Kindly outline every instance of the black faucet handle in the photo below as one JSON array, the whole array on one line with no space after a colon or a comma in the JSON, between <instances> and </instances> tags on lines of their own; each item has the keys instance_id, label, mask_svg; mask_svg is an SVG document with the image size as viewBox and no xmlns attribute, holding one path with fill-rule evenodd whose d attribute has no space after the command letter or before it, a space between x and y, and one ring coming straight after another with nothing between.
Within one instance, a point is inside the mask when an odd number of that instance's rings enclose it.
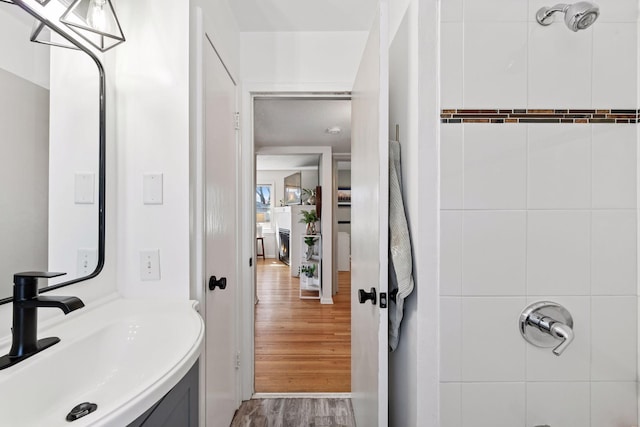
<instances>
[{"instance_id":1,"label":"black faucet handle","mask_svg":"<svg viewBox=\"0 0 640 427\"><path fill-rule=\"evenodd\" d=\"M38 278L51 278L60 276L67 273L52 272L48 272L28 271L30 272L14 273L14 281L13 294L14 302L19 301L24 301L38 296Z\"/></svg>"},{"instance_id":2,"label":"black faucet handle","mask_svg":"<svg viewBox=\"0 0 640 427\"><path fill-rule=\"evenodd\" d=\"M18 286L23 285L27 285L31 284L36 283L38 278L52 278L60 276L67 274L63 272L47 272L31 271L14 274L14 284Z\"/></svg>"}]
</instances>

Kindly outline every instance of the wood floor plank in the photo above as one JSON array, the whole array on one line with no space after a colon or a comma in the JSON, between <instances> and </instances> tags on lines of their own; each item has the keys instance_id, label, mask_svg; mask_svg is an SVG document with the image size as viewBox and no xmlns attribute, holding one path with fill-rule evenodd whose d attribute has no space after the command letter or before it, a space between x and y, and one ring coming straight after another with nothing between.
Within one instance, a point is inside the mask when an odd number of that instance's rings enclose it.
<instances>
[{"instance_id":1,"label":"wood floor plank","mask_svg":"<svg viewBox=\"0 0 640 427\"><path fill-rule=\"evenodd\" d=\"M327 392L350 392L351 353L350 272L339 272L339 293L335 296L333 305L321 305L318 300L299 300L299 279L291 277L289 267L273 259L256 261L258 301L255 308L255 391L263 393Z\"/></svg>"},{"instance_id":2,"label":"wood floor plank","mask_svg":"<svg viewBox=\"0 0 640 427\"><path fill-rule=\"evenodd\" d=\"M355 423L350 399L337 399L327 398L317 399L295 398L253 399L242 403L232 422L231 427L260 427L265 426L278 427L355 427Z\"/></svg>"}]
</instances>

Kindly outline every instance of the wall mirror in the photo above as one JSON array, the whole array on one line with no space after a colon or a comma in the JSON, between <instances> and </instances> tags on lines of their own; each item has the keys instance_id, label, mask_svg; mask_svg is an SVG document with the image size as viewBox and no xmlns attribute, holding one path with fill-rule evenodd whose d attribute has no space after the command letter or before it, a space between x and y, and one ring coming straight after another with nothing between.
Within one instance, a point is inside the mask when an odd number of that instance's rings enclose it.
<instances>
[{"instance_id":1,"label":"wall mirror","mask_svg":"<svg viewBox=\"0 0 640 427\"><path fill-rule=\"evenodd\" d=\"M0 303L10 302L12 298L13 274L23 271L47 271L66 272L65 276L41 282L41 293L90 278L100 273L104 260L104 74L96 55L79 45L79 50L51 46L29 41L35 19L28 12L15 4L0 1L0 158L4 159L0 172Z\"/></svg>"}]
</instances>

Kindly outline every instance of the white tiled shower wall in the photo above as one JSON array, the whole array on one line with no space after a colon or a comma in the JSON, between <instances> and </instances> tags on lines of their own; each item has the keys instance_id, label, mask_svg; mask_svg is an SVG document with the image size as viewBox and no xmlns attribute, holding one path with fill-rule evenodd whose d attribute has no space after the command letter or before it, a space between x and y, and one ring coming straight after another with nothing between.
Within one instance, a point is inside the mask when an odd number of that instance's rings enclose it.
<instances>
[{"instance_id":1,"label":"white tiled shower wall","mask_svg":"<svg viewBox=\"0 0 640 427\"><path fill-rule=\"evenodd\" d=\"M547 424L553 427L628 427L637 425L637 329L637 124L443 124L441 130L441 340L441 427L530 427ZM634 0L596 0L601 9L601 17L590 29L573 34L560 21L546 28L535 23L535 11L551 2L516 0L442 0L442 108L572 108L637 109L638 3ZM561 357L524 342L516 325L520 313L529 303L548 299L565 305L574 317L576 339Z\"/></svg>"}]
</instances>

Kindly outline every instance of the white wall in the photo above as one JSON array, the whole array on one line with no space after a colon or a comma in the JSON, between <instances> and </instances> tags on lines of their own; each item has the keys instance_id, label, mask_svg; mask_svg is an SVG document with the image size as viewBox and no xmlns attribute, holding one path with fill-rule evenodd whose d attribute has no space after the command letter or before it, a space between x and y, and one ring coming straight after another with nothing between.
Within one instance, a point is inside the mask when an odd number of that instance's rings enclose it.
<instances>
[{"instance_id":1,"label":"white wall","mask_svg":"<svg viewBox=\"0 0 640 427\"><path fill-rule=\"evenodd\" d=\"M481 425L507 426L548 424L569 427L589 425L602 427L637 424L636 374L637 336L637 211L637 124L506 124L442 124L442 181L441 372L442 427ZM534 12L545 2L509 3L495 1L479 3L442 2L442 108L637 109L637 1L600 1L602 16L590 29L573 34L560 21L546 28L534 22ZM524 342L515 323L526 304L541 300L551 300L563 304L574 316L576 339L561 357ZM562 400L562 411L548 403ZM612 323L626 326L611 330Z\"/></svg>"},{"instance_id":2,"label":"white wall","mask_svg":"<svg viewBox=\"0 0 640 427\"><path fill-rule=\"evenodd\" d=\"M129 297L189 297L189 25L189 4L182 2L141 0L133 2L119 2L118 11L121 24L126 33L127 42L116 48L116 61L118 169L118 286L123 295ZM144 173L163 173L163 205L144 205L142 201L142 183ZM159 249L161 280L143 282L140 278L140 250Z\"/></svg>"},{"instance_id":3,"label":"white wall","mask_svg":"<svg viewBox=\"0 0 640 427\"><path fill-rule=\"evenodd\" d=\"M299 83L345 83L349 83L349 89L355 76L366 38L367 32L292 32L254 33L248 32L241 35L242 80L246 82L263 82L292 84Z\"/></svg>"},{"instance_id":4,"label":"white wall","mask_svg":"<svg viewBox=\"0 0 640 427\"><path fill-rule=\"evenodd\" d=\"M200 7L204 16L204 29L233 75L237 75L239 67L239 33L227 2L223 0L205 2L194 0L187 4L165 1L162 8L157 2L146 1L126 2L118 5L118 12L122 26L126 29L127 42L115 49L117 57L119 172L119 200L122 207L119 213L119 284L121 292L126 296L137 297L153 295L157 297L197 297L197 289L201 284L194 266L196 255L190 243L190 225L196 221L196 176L198 172L197 122L199 93L197 83L199 68L196 46L203 41L196 20L196 9ZM143 173L164 173L164 205L142 205L142 177ZM161 279L158 283L140 281L139 264L139 250L160 248Z\"/></svg>"},{"instance_id":5,"label":"white wall","mask_svg":"<svg viewBox=\"0 0 640 427\"><path fill-rule=\"evenodd\" d=\"M70 49L52 48L51 55L51 76L49 148L50 152L49 215L49 271L66 271L67 275L49 281L49 283L62 282L81 276L78 272L78 249L95 250L97 256L98 242L98 192L99 170L99 72L95 63L88 55ZM94 175L93 191L94 202L90 204L75 204L75 177L78 173Z\"/></svg>"},{"instance_id":6,"label":"white wall","mask_svg":"<svg viewBox=\"0 0 640 427\"><path fill-rule=\"evenodd\" d=\"M8 71L45 88L49 89L49 47L31 42L29 38L32 20L26 11L20 10L17 6L6 3L0 3L0 53L0 68ZM16 37L19 33L23 37Z\"/></svg>"}]
</instances>

